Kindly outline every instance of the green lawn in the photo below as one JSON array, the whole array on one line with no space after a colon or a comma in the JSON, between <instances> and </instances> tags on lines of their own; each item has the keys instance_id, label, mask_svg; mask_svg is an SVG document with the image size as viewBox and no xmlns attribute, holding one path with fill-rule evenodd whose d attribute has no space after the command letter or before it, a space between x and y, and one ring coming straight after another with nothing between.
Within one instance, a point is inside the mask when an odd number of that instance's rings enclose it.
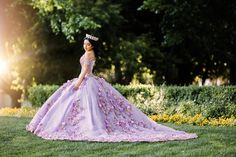
<instances>
[{"instance_id":1,"label":"green lawn","mask_svg":"<svg viewBox=\"0 0 236 157\"><path fill-rule=\"evenodd\" d=\"M129 143L125 142L119 143L109 143L87 142L54 141L48 141L40 138L30 133L25 130L25 125L29 122L31 118L0 117L0 157L20 156L25 157L40 157L49 156L47 157L58 156L62 157L65 156L89 156L100 157L104 156L115 157L128 157L130 156L135 157L140 156L144 157L153 156L163 156L170 157L175 156L182 157L189 156L193 157L197 156L201 157L205 156L234 157L236 156L236 127L222 127L204 126L204 127L189 125L178 125L167 123L162 124L181 130L198 133L199 138L185 141L173 141L165 142L147 143L143 142Z\"/></svg>"}]
</instances>

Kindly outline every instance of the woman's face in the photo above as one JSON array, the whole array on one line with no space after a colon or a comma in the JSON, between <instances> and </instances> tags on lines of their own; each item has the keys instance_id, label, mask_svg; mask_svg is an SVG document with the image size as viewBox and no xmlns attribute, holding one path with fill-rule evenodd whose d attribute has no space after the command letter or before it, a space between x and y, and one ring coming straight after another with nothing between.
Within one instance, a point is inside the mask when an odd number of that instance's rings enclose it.
<instances>
[{"instance_id":1,"label":"woman's face","mask_svg":"<svg viewBox=\"0 0 236 157\"><path fill-rule=\"evenodd\" d=\"M83 45L83 47L85 51L89 51L93 49L93 48L92 44L88 41L90 40L85 39Z\"/></svg>"}]
</instances>

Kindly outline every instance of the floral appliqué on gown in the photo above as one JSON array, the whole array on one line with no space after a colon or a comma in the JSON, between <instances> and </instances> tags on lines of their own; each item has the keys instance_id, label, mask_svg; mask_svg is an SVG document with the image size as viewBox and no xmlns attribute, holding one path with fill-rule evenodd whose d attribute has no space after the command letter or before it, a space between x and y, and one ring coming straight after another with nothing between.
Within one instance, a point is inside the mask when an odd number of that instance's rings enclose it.
<instances>
[{"instance_id":1,"label":"floral appliqu\u00e9 on gown","mask_svg":"<svg viewBox=\"0 0 236 157\"><path fill-rule=\"evenodd\" d=\"M150 142L176 140L184 140L198 137L193 133L187 133L183 131L179 131L157 123L148 117L132 104L107 82L102 78L93 75L92 71L95 64L95 60L89 60L84 54L79 60L83 70L85 63L90 67L78 90L74 90L74 84L77 78L70 80L65 83L56 91L51 95L38 111L31 121L26 127L27 130L45 139L54 140L90 141L107 142L119 142L123 141L130 142L143 141Z\"/></svg>"}]
</instances>

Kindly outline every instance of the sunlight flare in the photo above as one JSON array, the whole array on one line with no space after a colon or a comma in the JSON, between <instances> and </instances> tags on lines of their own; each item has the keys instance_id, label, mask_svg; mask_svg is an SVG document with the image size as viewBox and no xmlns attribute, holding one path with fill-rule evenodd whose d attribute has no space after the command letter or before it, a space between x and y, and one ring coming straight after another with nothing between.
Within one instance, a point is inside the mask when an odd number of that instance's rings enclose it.
<instances>
[{"instance_id":1,"label":"sunlight flare","mask_svg":"<svg viewBox=\"0 0 236 157\"><path fill-rule=\"evenodd\" d=\"M2 75L7 73L8 71L8 65L7 61L3 60L5 59L0 58L0 76L2 76Z\"/></svg>"}]
</instances>

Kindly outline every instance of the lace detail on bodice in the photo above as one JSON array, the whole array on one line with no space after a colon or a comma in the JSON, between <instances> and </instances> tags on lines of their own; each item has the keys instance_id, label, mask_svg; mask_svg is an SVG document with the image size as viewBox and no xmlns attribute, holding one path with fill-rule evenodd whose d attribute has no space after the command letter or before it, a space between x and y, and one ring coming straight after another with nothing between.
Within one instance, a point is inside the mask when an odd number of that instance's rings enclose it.
<instances>
[{"instance_id":1,"label":"lace detail on bodice","mask_svg":"<svg viewBox=\"0 0 236 157\"><path fill-rule=\"evenodd\" d=\"M86 54L82 55L80 59L80 63L83 70L85 64L89 66L90 68L88 74L92 74L93 68L95 64L95 60L91 60L84 55Z\"/></svg>"}]
</instances>

